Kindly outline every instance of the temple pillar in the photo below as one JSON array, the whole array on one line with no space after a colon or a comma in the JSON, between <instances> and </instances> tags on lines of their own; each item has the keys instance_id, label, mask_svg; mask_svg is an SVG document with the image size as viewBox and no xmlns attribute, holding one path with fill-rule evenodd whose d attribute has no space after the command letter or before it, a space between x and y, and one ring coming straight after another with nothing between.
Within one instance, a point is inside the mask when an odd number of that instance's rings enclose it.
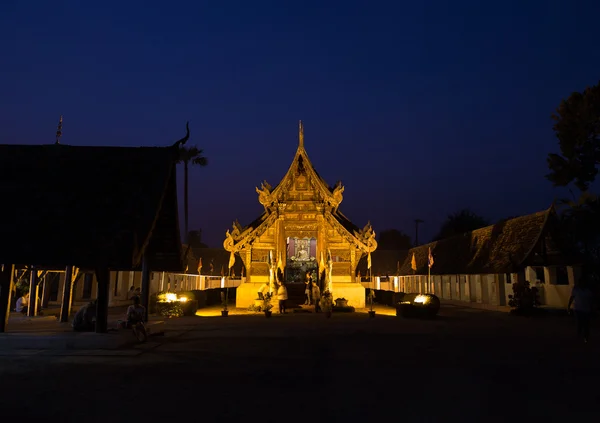
<instances>
[{"instance_id":1,"label":"temple pillar","mask_svg":"<svg viewBox=\"0 0 600 423\"><path fill-rule=\"evenodd\" d=\"M114 271L110 273L111 284L110 289L109 304L114 305L114 301L118 298L119 294L120 271ZM114 281L114 284L111 282Z\"/></svg>"},{"instance_id":2,"label":"temple pillar","mask_svg":"<svg viewBox=\"0 0 600 423\"><path fill-rule=\"evenodd\" d=\"M144 322L148 322L148 314L150 287L150 270L148 258L145 254L142 261L142 265L141 296L141 303L145 308L144 318Z\"/></svg>"},{"instance_id":3,"label":"temple pillar","mask_svg":"<svg viewBox=\"0 0 600 423\"><path fill-rule=\"evenodd\" d=\"M0 266L0 333L6 332L10 311L13 279L14 275L14 264L4 264Z\"/></svg>"},{"instance_id":4,"label":"temple pillar","mask_svg":"<svg viewBox=\"0 0 600 423\"><path fill-rule=\"evenodd\" d=\"M36 269L32 266L30 273L29 296L29 302L27 312L27 316L32 317L37 315L37 310L38 278L38 274Z\"/></svg>"},{"instance_id":5,"label":"temple pillar","mask_svg":"<svg viewBox=\"0 0 600 423\"><path fill-rule=\"evenodd\" d=\"M129 300L128 295L128 294L130 287L134 285L134 277L133 272L126 272L123 277L123 281L121 285L119 296L122 299ZM127 278L125 278L125 275L127 275Z\"/></svg>"},{"instance_id":6,"label":"temple pillar","mask_svg":"<svg viewBox=\"0 0 600 423\"><path fill-rule=\"evenodd\" d=\"M63 286L62 295L61 307L60 320L61 323L65 323L69 321L69 317L72 303L73 289L73 266L67 266L65 270Z\"/></svg>"},{"instance_id":7,"label":"temple pillar","mask_svg":"<svg viewBox=\"0 0 600 423\"><path fill-rule=\"evenodd\" d=\"M81 301L83 298L83 290L85 282L85 273L81 272L80 271L76 279L73 283L74 285L73 292L73 300L76 301Z\"/></svg>"},{"instance_id":8,"label":"temple pillar","mask_svg":"<svg viewBox=\"0 0 600 423\"><path fill-rule=\"evenodd\" d=\"M43 275L41 278L40 284L42 292L41 291L40 304L40 308L44 309L45 308L47 307L47 303L46 299L49 294L48 277L48 272L43 272L42 271Z\"/></svg>"},{"instance_id":9,"label":"temple pillar","mask_svg":"<svg viewBox=\"0 0 600 423\"><path fill-rule=\"evenodd\" d=\"M90 300L94 300L94 293L97 293L98 291L98 284L97 275L93 274L92 273L91 280L91 291ZM110 274L109 277L110 279ZM109 283L110 285L110 280Z\"/></svg>"},{"instance_id":10,"label":"temple pillar","mask_svg":"<svg viewBox=\"0 0 600 423\"><path fill-rule=\"evenodd\" d=\"M106 333L108 328L108 309L110 289L110 270L106 267L102 267L95 269L95 273L97 282L96 309L96 320L95 333Z\"/></svg>"}]
</instances>

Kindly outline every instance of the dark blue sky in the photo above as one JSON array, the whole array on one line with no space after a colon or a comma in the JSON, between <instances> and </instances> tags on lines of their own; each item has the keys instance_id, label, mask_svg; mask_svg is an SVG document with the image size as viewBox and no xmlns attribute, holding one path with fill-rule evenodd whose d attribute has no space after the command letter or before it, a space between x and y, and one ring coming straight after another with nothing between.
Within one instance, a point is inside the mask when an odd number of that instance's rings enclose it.
<instances>
[{"instance_id":1,"label":"dark blue sky","mask_svg":"<svg viewBox=\"0 0 600 423\"><path fill-rule=\"evenodd\" d=\"M597 31L600 1L442 1L402 2L306 1L302 2L228 1L28 1L6 0L0 4L0 143L52 143L59 114L64 114L64 143L78 145L166 145L182 137L186 120L191 121L191 143L204 149L211 166L191 171L191 228L202 228L206 243L218 247L235 217L244 225L262 212L254 188L265 178L274 186L286 172L297 146L297 120L304 121L306 148L317 170L331 185L340 178L346 187L342 210L361 228L370 218L376 231L396 227L414 235L413 218L424 218L423 239L432 237L447 214L466 206L493 220L547 208L557 193L545 179L547 153L557 149L550 115L563 98L600 80L600 51Z\"/></svg>"}]
</instances>

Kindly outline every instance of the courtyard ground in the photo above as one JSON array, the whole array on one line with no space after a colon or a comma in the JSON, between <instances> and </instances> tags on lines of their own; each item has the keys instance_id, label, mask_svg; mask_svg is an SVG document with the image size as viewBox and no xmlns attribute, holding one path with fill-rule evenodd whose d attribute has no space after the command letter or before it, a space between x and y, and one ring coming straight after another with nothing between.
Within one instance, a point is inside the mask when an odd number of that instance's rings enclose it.
<instances>
[{"instance_id":1,"label":"courtyard ground","mask_svg":"<svg viewBox=\"0 0 600 423\"><path fill-rule=\"evenodd\" d=\"M233 314L227 318L211 316L219 310L204 310L206 317L189 317L167 321L167 335L137 346L131 344L105 349L95 347L63 348L11 348L11 334L0 336L0 409L5 417L18 416L18 421L61 422L128 422L140 420L151 422L203 421L208 422L248 422L367 421L386 419L409 422L434 421L502 422L511 421L562 421L580 418L598 419L600 336L587 344L575 340L572 319L556 317L523 318L495 312L444 305L437 320L397 319L389 309L381 308L375 320L363 313L335 314L328 320L322 313L275 315L269 320L262 315Z\"/></svg>"}]
</instances>

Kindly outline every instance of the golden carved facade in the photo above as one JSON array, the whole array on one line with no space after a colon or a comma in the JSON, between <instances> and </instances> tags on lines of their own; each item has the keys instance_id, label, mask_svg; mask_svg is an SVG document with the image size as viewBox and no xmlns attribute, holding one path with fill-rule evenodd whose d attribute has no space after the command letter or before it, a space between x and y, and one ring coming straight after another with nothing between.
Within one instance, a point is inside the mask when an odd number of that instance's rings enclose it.
<instances>
[{"instance_id":1,"label":"golden carved facade","mask_svg":"<svg viewBox=\"0 0 600 423\"><path fill-rule=\"evenodd\" d=\"M374 231L369 223L362 230L353 224L338 210L343 198L344 188L340 181L331 187L322 179L314 169L305 150L302 123L300 123L299 144L291 166L279 184L275 188L265 181L256 190L260 204L264 207L264 214L244 228L236 220L231 230L226 232L224 248L241 256L247 270L247 283L254 279L263 278L269 274L269 251L275 264L281 260L285 264L294 265L293 260L303 260L310 261L322 271L323 263L331 259L333 281L353 282L356 266L361 257L377 249ZM297 257L290 252L290 239L296 240L297 246L302 253Z\"/></svg>"}]
</instances>

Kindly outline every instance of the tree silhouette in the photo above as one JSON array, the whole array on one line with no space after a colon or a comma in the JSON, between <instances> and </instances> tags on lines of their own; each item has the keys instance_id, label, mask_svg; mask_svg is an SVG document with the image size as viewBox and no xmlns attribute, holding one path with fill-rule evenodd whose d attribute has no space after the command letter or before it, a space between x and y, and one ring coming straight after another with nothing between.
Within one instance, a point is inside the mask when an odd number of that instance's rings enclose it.
<instances>
[{"instance_id":1,"label":"tree silhouette","mask_svg":"<svg viewBox=\"0 0 600 423\"><path fill-rule=\"evenodd\" d=\"M550 153L547 158L548 164L551 171L546 177L556 186L566 186L573 182L582 191L586 191L591 183L595 180L598 171L597 167L600 162L600 84L586 88L582 93L576 92L572 93L566 100L562 100L558 108L552 118L555 122L553 129L559 141L560 154Z\"/></svg>"},{"instance_id":2,"label":"tree silhouette","mask_svg":"<svg viewBox=\"0 0 600 423\"><path fill-rule=\"evenodd\" d=\"M188 206L188 177L189 165L203 166L207 166L208 162L207 158L203 154L203 150L195 146L186 147L180 146L178 163L183 163L184 167L184 219L186 239L186 244L189 239L188 215L189 211Z\"/></svg>"},{"instance_id":3,"label":"tree silhouette","mask_svg":"<svg viewBox=\"0 0 600 423\"><path fill-rule=\"evenodd\" d=\"M561 222L563 226L563 233L569 236L571 245L575 245L579 251L585 256L586 262L599 264L600 260L599 252L600 240L600 197L589 193L583 193L577 201L573 201L565 199L561 200L558 204L568 206L561 214Z\"/></svg>"},{"instance_id":4,"label":"tree silhouette","mask_svg":"<svg viewBox=\"0 0 600 423\"><path fill-rule=\"evenodd\" d=\"M389 229L383 231L379 233L378 245L378 249L385 250L406 250L411 249L412 245L410 237L401 231L394 229Z\"/></svg>"},{"instance_id":5,"label":"tree silhouette","mask_svg":"<svg viewBox=\"0 0 600 423\"><path fill-rule=\"evenodd\" d=\"M446 238L457 235L487 226L490 224L488 220L476 214L469 209L463 209L455 213L448 215L447 220L442 225L437 235L432 239L437 240Z\"/></svg>"}]
</instances>

